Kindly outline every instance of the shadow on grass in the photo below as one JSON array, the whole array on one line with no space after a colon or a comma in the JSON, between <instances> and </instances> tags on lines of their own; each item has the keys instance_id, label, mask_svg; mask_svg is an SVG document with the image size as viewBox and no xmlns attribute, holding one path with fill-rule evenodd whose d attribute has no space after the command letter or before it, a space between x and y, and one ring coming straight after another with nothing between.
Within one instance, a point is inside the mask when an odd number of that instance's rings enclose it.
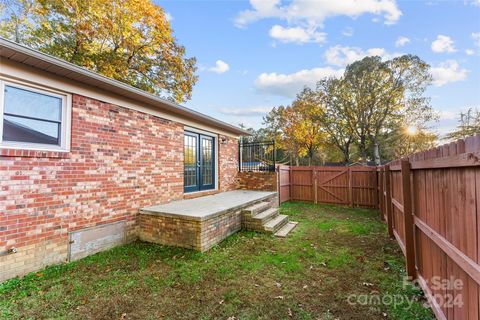
<instances>
[{"instance_id":1,"label":"shadow on grass","mask_svg":"<svg viewBox=\"0 0 480 320\"><path fill-rule=\"evenodd\" d=\"M19 318L134 319L156 319L161 318L184 319L213 319L233 317L237 319L385 319L385 314L392 319L434 319L429 310L423 307L421 291L411 286L402 286L403 259L397 244L386 236L386 231L377 211L295 202L282 204L281 212L300 222L296 229L285 239L247 231L237 233L205 253L147 243L135 242L67 264L49 267L20 279L13 279L0 284L0 317L11 319ZM416 299L412 305L351 305L346 300L351 295L400 295Z\"/></svg>"}]
</instances>

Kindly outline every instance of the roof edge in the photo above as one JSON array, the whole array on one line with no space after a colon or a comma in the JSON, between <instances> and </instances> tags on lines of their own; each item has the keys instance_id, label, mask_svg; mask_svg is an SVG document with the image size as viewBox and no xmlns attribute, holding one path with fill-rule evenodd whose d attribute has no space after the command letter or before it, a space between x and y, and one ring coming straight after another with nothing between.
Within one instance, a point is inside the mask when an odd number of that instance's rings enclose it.
<instances>
[{"instance_id":1,"label":"roof edge","mask_svg":"<svg viewBox=\"0 0 480 320\"><path fill-rule=\"evenodd\" d=\"M169 112L175 114L182 116L191 116L195 120L220 128L226 131L240 135L252 135L247 131L230 124L181 105L142 90L117 80L105 76L64 60L17 43L4 38L0 36L0 48L6 48L65 70L82 75L118 89L126 93L125 94L117 93L126 97L138 100L140 98L148 100L153 106L160 107ZM3 50L0 50L0 57L8 58L1 54ZM80 82L88 84L87 80Z\"/></svg>"}]
</instances>

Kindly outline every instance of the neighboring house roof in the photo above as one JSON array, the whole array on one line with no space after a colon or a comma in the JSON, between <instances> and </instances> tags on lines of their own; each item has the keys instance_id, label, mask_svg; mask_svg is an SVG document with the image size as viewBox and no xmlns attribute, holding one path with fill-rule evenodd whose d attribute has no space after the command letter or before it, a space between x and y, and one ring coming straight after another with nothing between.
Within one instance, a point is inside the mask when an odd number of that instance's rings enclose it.
<instances>
[{"instance_id":1,"label":"neighboring house roof","mask_svg":"<svg viewBox=\"0 0 480 320\"><path fill-rule=\"evenodd\" d=\"M7 141L16 141L31 142L49 144L58 144L57 138L48 135L34 130L15 122L4 119L3 126L3 139Z\"/></svg>"},{"instance_id":2,"label":"neighboring house roof","mask_svg":"<svg viewBox=\"0 0 480 320\"><path fill-rule=\"evenodd\" d=\"M242 129L180 105L124 83L107 77L97 73L55 57L38 51L8 40L0 37L0 58L4 58L37 68L78 82L97 87L122 96L157 107L162 110L205 124L213 126L238 135L250 135L250 133Z\"/></svg>"}]
</instances>

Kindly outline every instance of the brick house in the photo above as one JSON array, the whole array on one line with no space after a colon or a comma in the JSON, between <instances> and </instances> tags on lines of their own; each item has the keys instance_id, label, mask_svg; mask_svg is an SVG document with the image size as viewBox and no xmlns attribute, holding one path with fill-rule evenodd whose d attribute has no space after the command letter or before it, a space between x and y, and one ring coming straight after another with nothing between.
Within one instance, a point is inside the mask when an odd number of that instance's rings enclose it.
<instances>
[{"instance_id":1,"label":"brick house","mask_svg":"<svg viewBox=\"0 0 480 320\"><path fill-rule=\"evenodd\" d=\"M225 208L201 217L167 216L147 210L143 218L139 213L142 208L238 189L248 189L246 181L254 179L257 190L261 182L250 174L242 181L238 181L238 138L248 133L239 128L53 57L0 38L0 174L0 281L40 269L44 266L76 259L139 237L143 240L168 244L177 241L180 246L205 250L241 227L240 207ZM272 202L272 194L258 194L241 203L248 205ZM268 185L272 179L271 175L264 179Z\"/></svg>"}]
</instances>

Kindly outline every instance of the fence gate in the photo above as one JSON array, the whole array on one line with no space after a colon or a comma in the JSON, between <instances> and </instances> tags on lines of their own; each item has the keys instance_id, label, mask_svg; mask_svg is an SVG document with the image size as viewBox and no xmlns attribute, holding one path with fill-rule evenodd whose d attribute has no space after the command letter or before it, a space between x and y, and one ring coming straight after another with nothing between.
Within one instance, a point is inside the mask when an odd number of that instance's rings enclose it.
<instances>
[{"instance_id":1,"label":"fence gate","mask_svg":"<svg viewBox=\"0 0 480 320\"><path fill-rule=\"evenodd\" d=\"M352 196L350 193L350 182L349 175L350 171L348 167L315 167L313 172L316 178L317 189L315 202L325 203L346 204L344 205L350 204Z\"/></svg>"}]
</instances>

